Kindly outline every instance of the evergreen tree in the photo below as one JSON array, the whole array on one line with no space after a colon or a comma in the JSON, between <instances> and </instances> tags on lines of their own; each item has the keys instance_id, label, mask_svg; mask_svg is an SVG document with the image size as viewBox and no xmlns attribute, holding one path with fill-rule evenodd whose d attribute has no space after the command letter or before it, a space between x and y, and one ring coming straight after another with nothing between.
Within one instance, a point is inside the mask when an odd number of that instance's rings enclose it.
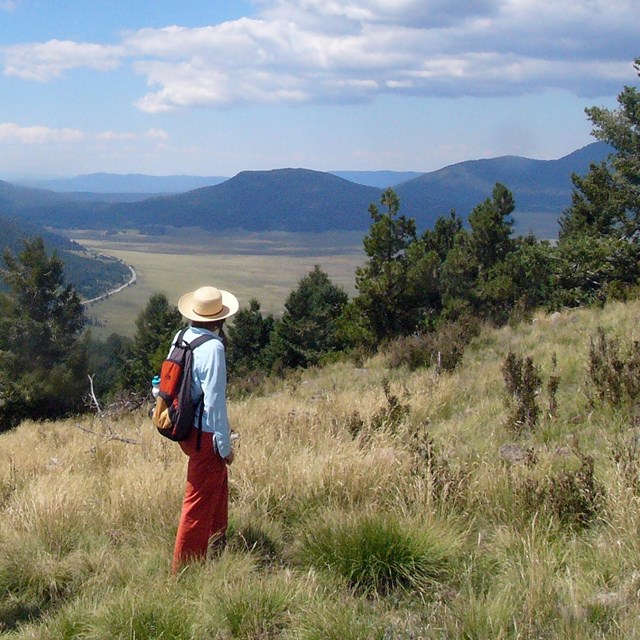
<instances>
[{"instance_id":1,"label":"evergreen tree","mask_svg":"<svg viewBox=\"0 0 640 640\"><path fill-rule=\"evenodd\" d=\"M470 247L478 267L479 271L487 271L506 258L507 254L513 250L513 241L511 237L513 226L511 215L515 207L513 196L507 188L499 182L493 188L492 196L474 208L469 217L469 224L471 229L470 242Z\"/></svg>"},{"instance_id":2,"label":"evergreen tree","mask_svg":"<svg viewBox=\"0 0 640 640\"><path fill-rule=\"evenodd\" d=\"M618 188L606 162L598 164L592 164L588 173L585 177L574 174L571 179L574 186L572 197L572 205L561 214L559 221L559 236L560 242L574 238L588 236L594 238L605 236L620 236L633 235L633 229L628 228L626 216L626 208L623 195Z\"/></svg>"},{"instance_id":3,"label":"evergreen tree","mask_svg":"<svg viewBox=\"0 0 640 640\"><path fill-rule=\"evenodd\" d=\"M555 304L571 306L601 302L610 297L623 297L640 279L640 94L636 88L624 87L618 98L619 107L616 111L592 106L585 111L594 125L594 135L615 149L606 162L592 164L586 177L572 176L574 188L571 205L560 218L560 230L555 273L556 283ZM635 61L636 72L640 70L640 58Z\"/></svg>"},{"instance_id":4,"label":"evergreen tree","mask_svg":"<svg viewBox=\"0 0 640 640\"><path fill-rule=\"evenodd\" d=\"M228 370L231 375L244 375L256 370L267 370L271 368L273 358L269 349L272 333L276 322L271 314L264 317L261 311L260 304L257 299L253 298L249 301L249 307L240 309L234 317L233 324L228 328L229 342L229 347L227 351L227 358Z\"/></svg>"},{"instance_id":5,"label":"evergreen tree","mask_svg":"<svg viewBox=\"0 0 640 640\"><path fill-rule=\"evenodd\" d=\"M457 214L455 210L451 210L449 217L445 217L441 216L437 218L433 230L426 230L422 238L427 252L434 251L441 262L444 262L449 252L454 246L458 235L461 231L463 227L463 221Z\"/></svg>"},{"instance_id":6,"label":"evergreen tree","mask_svg":"<svg viewBox=\"0 0 640 640\"><path fill-rule=\"evenodd\" d=\"M337 331L337 323L348 301L348 295L342 288L333 284L326 273L316 266L308 275L301 279L296 289L290 293L285 303L285 310L282 318L276 325L272 344L274 361L287 368L306 367L316 365L324 355L341 350L344 346Z\"/></svg>"},{"instance_id":7,"label":"evergreen tree","mask_svg":"<svg viewBox=\"0 0 640 640\"><path fill-rule=\"evenodd\" d=\"M162 361L167 357L173 337L184 321L177 307L169 304L166 296L162 293L155 293L149 299L145 308L138 316L135 322L136 333L123 362L120 386L132 391L144 393L148 391L151 378L160 372Z\"/></svg>"},{"instance_id":8,"label":"evergreen tree","mask_svg":"<svg viewBox=\"0 0 640 640\"><path fill-rule=\"evenodd\" d=\"M55 253L48 257L42 238L24 241L24 249L17 258L7 250L4 255L5 269L1 272L10 292L2 296L0 326L0 429L7 429L26 417L36 419L55 418L79 409L88 388L86 356L86 341L81 335L85 320L79 296L71 285L65 285L62 262Z\"/></svg>"},{"instance_id":9,"label":"evergreen tree","mask_svg":"<svg viewBox=\"0 0 640 640\"><path fill-rule=\"evenodd\" d=\"M640 217L640 93L636 87L625 86L617 97L619 107L614 110L593 106L585 110L594 127L593 135L598 139L608 143L615 150L608 162L615 188L619 192L627 210L628 222L633 225L633 229L637 234ZM634 65L637 75L640 75L640 58L636 58Z\"/></svg>"},{"instance_id":10,"label":"evergreen tree","mask_svg":"<svg viewBox=\"0 0 640 640\"><path fill-rule=\"evenodd\" d=\"M105 341L99 340L91 340L88 345L88 370L93 378L94 390L99 399L109 395L118 390L122 379L122 368L133 342L131 338L112 332Z\"/></svg>"},{"instance_id":11,"label":"evergreen tree","mask_svg":"<svg viewBox=\"0 0 640 640\"><path fill-rule=\"evenodd\" d=\"M415 221L399 214L399 199L392 189L388 189L381 197L380 204L387 207L386 212L380 212L375 204L370 205L369 212L373 222L363 242L365 252L368 257L366 264L356 270L356 287L359 293L356 302L361 312L360 316L366 320L369 329L378 342L414 331L418 323L420 314L414 297L415 289L409 279L411 264L407 249L416 241L416 228Z\"/></svg>"},{"instance_id":12,"label":"evergreen tree","mask_svg":"<svg viewBox=\"0 0 640 640\"><path fill-rule=\"evenodd\" d=\"M506 321L518 295L513 276L513 264L509 267L506 261L517 245L512 237L513 223L511 216L515 206L512 194L503 184L496 183L491 196L475 207L469 216L470 231L460 230L454 237L454 242L443 263L441 275L441 287L445 316L449 319L455 319L463 315L474 315L500 323Z\"/></svg>"}]
</instances>

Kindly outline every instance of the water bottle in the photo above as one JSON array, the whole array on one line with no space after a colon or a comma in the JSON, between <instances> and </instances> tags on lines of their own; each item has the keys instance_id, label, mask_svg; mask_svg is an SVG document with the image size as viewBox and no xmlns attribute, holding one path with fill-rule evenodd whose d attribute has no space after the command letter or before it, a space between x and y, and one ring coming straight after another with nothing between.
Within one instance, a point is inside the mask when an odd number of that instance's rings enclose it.
<instances>
[{"instance_id":1,"label":"water bottle","mask_svg":"<svg viewBox=\"0 0 640 640\"><path fill-rule=\"evenodd\" d=\"M160 389L160 378L157 374L152 380L152 395L155 400L158 397Z\"/></svg>"}]
</instances>

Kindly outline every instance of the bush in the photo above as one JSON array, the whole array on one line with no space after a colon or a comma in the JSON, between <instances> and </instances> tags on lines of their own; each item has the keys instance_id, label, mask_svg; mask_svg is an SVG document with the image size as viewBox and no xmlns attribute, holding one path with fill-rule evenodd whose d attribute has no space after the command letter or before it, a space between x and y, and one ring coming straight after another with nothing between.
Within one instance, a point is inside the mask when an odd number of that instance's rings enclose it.
<instances>
[{"instance_id":1,"label":"bush","mask_svg":"<svg viewBox=\"0 0 640 640\"><path fill-rule=\"evenodd\" d=\"M591 338L589 352L589 360L587 373L590 386L590 395L592 404L605 402L615 407L627 406L635 404L640 393L640 341L634 340L623 349L618 340L607 337L601 326L597 332L596 336Z\"/></svg>"},{"instance_id":2,"label":"bush","mask_svg":"<svg viewBox=\"0 0 640 640\"><path fill-rule=\"evenodd\" d=\"M465 318L443 324L434 332L417 334L398 338L386 346L386 355L389 367L394 368L405 366L412 371L422 367L436 367L438 372L443 371L452 371L459 365L470 342L479 332L479 322L470 318Z\"/></svg>"},{"instance_id":3,"label":"bush","mask_svg":"<svg viewBox=\"0 0 640 640\"><path fill-rule=\"evenodd\" d=\"M507 392L506 403L510 411L507 426L511 431L518 433L525 431L532 431L536 428L540 411L537 398L541 385L541 380L539 368L535 366L531 357L521 358L510 350L502 366L502 372Z\"/></svg>"},{"instance_id":4,"label":"bush","mask_svg":"<svg viewBox=\"0 0 640 640\"><path fill-rule=\"evenodd\" d=\"M468 465L453 465L450 460L440 449L433 439L428 429L428 425L416 425L410 430L409 444L413 457L412 473L428 480L431 495L438 503L464 509L470 494L471 478L471 471Z\"/></svg>"},{"instance_id":5,"label":"bush","mask_svg":"<svg viewBox=\"0 0 640 640\"><path fill-rule=\"evenodd\" d=\"M382 381L382 385L386 401L386 405L375 412L371 419L371 427L375 430L379 430L387 428L395 432L410 412L410 406L402 402L398 395L392 393L389 380L385 377Z\"/></svg>"},{"instance_id":6,"label":"bush","mask_svg":"<svg viewBox=\"0 0 640 640\"><path fill-rule=\"evenodd\" d=\"M564 469L552 474L546 474L541 478L529 476L519 481L513 488L522 509L531 516L542 512L557 518L562 524L580 528L588 526L594 522L604 506L605 491L602 484L595 476L594 457L586 454L576 447L575 452L580 464L576 469Z\"/></svg>"}]
</instances>

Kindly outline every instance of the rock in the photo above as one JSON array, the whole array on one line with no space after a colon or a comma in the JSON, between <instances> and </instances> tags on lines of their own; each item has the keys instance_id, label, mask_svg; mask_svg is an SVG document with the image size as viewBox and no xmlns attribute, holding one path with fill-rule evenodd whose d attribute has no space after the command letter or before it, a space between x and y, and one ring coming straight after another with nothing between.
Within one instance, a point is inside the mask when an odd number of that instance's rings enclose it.
<instances>
[{"instance_id":1,"label":"rock","mask_svg":"<svg viewBox=\"0 0 640 640\"><path fill-rule=\"evenodd\" d=\"M512 464L523 464L531 460L532 452L529 448L515 443L502 445L499 450L500 457L504 460Z\"/></svg>"}]
</instances>

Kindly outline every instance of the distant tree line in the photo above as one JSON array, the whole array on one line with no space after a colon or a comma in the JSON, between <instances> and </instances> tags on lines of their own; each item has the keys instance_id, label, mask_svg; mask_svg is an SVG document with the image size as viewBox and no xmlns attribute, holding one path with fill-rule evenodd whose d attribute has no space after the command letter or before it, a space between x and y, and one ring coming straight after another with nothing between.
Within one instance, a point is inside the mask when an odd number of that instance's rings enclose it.
<instances>
[{"instance_id":1,"label":"distant tree line","mask_svg":"<svg viewBox=\"0 0 640 640\"><path fill-rule=\"evenodd\" d=\"M472 210L466 225L454 210L436 220L434 227L419 235L414 220L401 215L401 202L391 188L370 208L371 226L363 241L366 260L356 272L356 294L352 299L317 266L301 279L285 302L282 318L264 314L255 298L239 311L228 330L228 366L234 381L318 365L337 357L359 357L385 348L393 365L453 367L480 323L500 324L525 320L537 309L549 310L595 304L636 295L640 274L640 95L636 88L625 87L618 97L619 108L612 110L594 107L586 110L596 136L615 150L605 162L592 164L586 176L573 176L572 204L560 217L560 232L557 244L513 234L514 197L506 186L497 182L491 195ZM83 330L85 322L77 293L64 282L61 260L46 254L42 240L25 241L23 252L17 257L6 251L3 278L10 291L0 297L0 429L10 427L25 417L51 418L81 409L88 373L93 371L96 390L105 395L120 391L148 393L149 379L157 372L182 318L162 293L153 295L137 319L134 339L113 335L104 343L93 342ZM640 58L634 62L640 72Z\"/></svg>"}]
</instances>

